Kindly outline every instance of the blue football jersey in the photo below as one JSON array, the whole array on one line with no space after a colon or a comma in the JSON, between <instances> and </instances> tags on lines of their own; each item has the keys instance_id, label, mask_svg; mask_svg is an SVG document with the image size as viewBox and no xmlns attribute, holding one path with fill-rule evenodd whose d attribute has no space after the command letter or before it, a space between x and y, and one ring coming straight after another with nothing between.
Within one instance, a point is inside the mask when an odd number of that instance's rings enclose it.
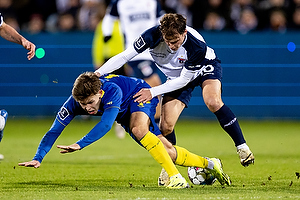
<instances>
[{"instance_id":1,"label":"blue football jersey","mask_svg":"<svg viewBox=\"0 0 300 200\"><path fill-rule=\"evenodd\" d=\"M109 108L115 107L119 109L119 113L123 113L128 110L128 105L131 101L133 99L133 95L138 92L142 88L150 88L150 86L143 80L135 78L131 78L119 75L110 74L110 75L103 76L99 79L102 83L102 89L104 93L101 99L100 107L98 111L97 116L102 116L105 110ZM88 113L82 108L78 102L76 102L72 95L71 95L61 108L57 115L57 119L64 125L68 125L73 118L77 115L87 115ZM123 115L118 115L119 118Z\"/></svg>"}]
</instances>

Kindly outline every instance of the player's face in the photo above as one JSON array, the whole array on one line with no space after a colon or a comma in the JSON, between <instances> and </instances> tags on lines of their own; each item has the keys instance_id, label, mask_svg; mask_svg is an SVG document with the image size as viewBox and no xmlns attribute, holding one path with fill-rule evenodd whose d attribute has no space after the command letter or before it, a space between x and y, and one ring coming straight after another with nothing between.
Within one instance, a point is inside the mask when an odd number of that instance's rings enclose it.
<instances>
[{"instance_id":1,"label":"player's face","mask_svg":"<svg viewBox=\"0 0 300 200\"><path fill-rule=\"evenodd\" d=\"M173 35L173 37L168 37L167 39L164 35L163 38L164 40L169 47L172 51L177 51L182 44L183 44L185 37L187 33L187 30L184 30L186 31L182 34L176 33L178 34Z\"/></svg>"},{"instance_id":2,"label":"player's face","mask_svg":"<svg viewBox=\"0 0 300 200\"><path fill-rule=\"evenodd\" d=\"M78 103L81 105L81 106L88 114L93 115L97 114L98 111L100 106L102 93L104 91L100 90L96 95L93 95L89 97L85 100Z\"/></svg>"}]
</instances>

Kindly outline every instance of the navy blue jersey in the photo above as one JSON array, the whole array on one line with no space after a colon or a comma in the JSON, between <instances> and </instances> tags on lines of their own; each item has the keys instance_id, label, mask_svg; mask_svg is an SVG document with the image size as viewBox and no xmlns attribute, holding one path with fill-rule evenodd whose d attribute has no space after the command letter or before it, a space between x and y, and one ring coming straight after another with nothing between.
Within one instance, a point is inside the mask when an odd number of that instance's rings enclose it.
<instances>
[{"instance_id":1,"label":"navy blue jersey","mask_svg":"<svg viewBox=\"0 0 300 200\"><path fill-rule=\"evenodd\" d=\"M220 62L214 52L214 50L207 46L202 36L198 32L191 28L187 26L187 34L183 43L181 47L175 52L171 50L168 46L163 40L162 35L159 29L159 25L151 28L146 31L135 41L133 45L135 50L139 53L149 49L151 55L157 65L160 69L169 79L173 79L179 77L183 68L185 68L188 70L197 71L193 79L202 74L205 67L217 61Z\"/></svg>"},{"instance_id":2,"label":"navy blue jersey","mask_svg":"<svg viewBox=\"0 0 300 200\"><path fill-rule=\"evenodd\" d=\"M152 122L149 128L150 131L157 135L161 134L157 126L154 122L155 109L158 102L158 98L155 98L145 104L134 102L133 95L142 88L151 88L144 80L117 75L107 75L100 78L102 84L101 88L103 91L103 96L101 97L101 101L99 109L96 115L98 116L102 116L100 122L87 134L83 138L76 143L82 148L83 148L104 136L110 129L114 121L118 121L133 138L133 134L129 131L129 121L131 113L139 111L146 113ZM63 130L72 120L76 115L89 115L71 95L60 109L52 126L48 132L44 136L39 146L36 154L33 160L38 160L40 163L44 157L51 148L56 140Z\"/></svg>"}]
</instances>

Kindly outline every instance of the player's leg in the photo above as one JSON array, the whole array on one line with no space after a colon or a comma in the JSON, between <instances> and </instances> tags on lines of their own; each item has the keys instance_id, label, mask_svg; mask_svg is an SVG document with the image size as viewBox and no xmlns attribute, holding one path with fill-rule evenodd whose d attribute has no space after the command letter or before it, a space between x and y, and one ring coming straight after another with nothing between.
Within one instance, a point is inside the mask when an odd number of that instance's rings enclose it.
<instances>
[{"instance_id":1,"label":"player's leg","mask_svg":"<svg viewBox=\"0 0 300 200\"><path fill-rule=\"evenodd\" d=\"M230 179L228 175L224 173L220 163L219 159L214 158L208 159L210 158L205 158L190 152L186 149L182 147L177 146L173 146L166 138L161 135L158 136L163 143L168 153L175 164L178 165L186 167L198 167L206 169L210 171L211 171L222 185L226 183L227 185L231 185ZM164 185L164 178L166 177L160 177L159 180L159 185ZM165 176L162 173L161 176Z\"/></svg>"},{"instance_id":2,"label":"player's leg","mask_svg":"<svg viewBox=\"0 0 300 200\"><path fill-rule=\"evenodd\" d=\"M175 125L181 113L185 107L185 104L177 99L176 99L172 97L164 95L162 102L160 126L160 129L162 133L172 144L176 144L176 140L174 130Z\"/></svg>"},{"instance_id":3,"label":"player's leg","mask_svg":"<svg viewBox=\"0 0 300 200\"><path fill-rule=\"evenodd\" d=\"M188 187L188 184L184 178L183 178L174 164L171 158L168 154L161 141L156 135L149 131L150 120L147 114L143 112L132 112L130 119L130 130L136 138L158 163L165 169L168 174L170 178L170 184L166 187L173 188L183 188Z\"/></svg>"},{"instance_id":4,"label":"player's leg","mask_svg":"<svg viewBox=\"0 0 300 200\"><path fill-rule=\"evenodd\" d=\"M209 79L204 81L202 85L203 99L209 110L215 114L221 126L230 136L234 142L236 147L237 147L237 151L240 157L241 163L244 167L254 163L254 157L252 153L247 145L237 119L233 112L223 102L221 98L221 82L216 79Z\"/></svg>"},{"instance_id":5,"label":"player's leg","mask_svg":"<svg viewBox=\"0 0 300 200\"><path fill-rule=\"evenodd\" d=\"M174 130L174 127L181 113L185 106L182 102L172 97L165 95L163 96L161 110L162 110L161 114L160 125L160 129L163 135L168 141L174 145L176 144L176 138ZM168 184L169 180L168 175L167 177L165 169L162 169L158 179L158 185L160 186L164 186Z\"/></svg>"},{"instance_id":6,"label":"player's leg","mask_svg":"<svg viewBox=\"0 0 300 200\"><path fill-rule=\"evenodd\" d=\"M152 87L153 87L157 86L161 84L161 80L158 74L157 73L153 73L150 77L144 78L145 81ZM156 113L154 118L155 118L157 124L159 125L161 112L161 96L158 96L160 102L158 104L156 108Z\"/></svg>"},{"instance_id":7,"label":"player's leg","mask_svg":"<svg viewBox=\"0 0 300 200\"><path fill-rule=\"evenodd\" d=\"M8 115L7 111L3 109L1 110L0 111L0 143L3 137L3 131L5 127ZM0 160L4 158L4 157L1 153L0 156Z\"/></svg>"}]
</instances>

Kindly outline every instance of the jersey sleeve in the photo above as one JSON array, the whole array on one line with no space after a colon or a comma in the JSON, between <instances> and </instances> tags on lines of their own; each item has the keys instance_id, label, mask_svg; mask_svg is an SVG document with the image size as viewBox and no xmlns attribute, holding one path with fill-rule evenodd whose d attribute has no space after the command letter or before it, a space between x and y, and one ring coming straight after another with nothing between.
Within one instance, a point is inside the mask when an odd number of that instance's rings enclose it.
<instances>
[{"instance_id":1,"label":"jersey sleeve","mask_svg":"<svg viewBox=\"0 0 300 200\"><path fill-rule=\"evenodd\" d=\"M205 64L205 58L207 50L207 46L206 43L188 32L187 36L188 38L184 46L187 51L188 60L185 63L185 68L188 70L193 70L191 71L200 70L203 64Z\"/></svg>"},{"instance_id":2,"label":"jersey sleeve","mask_svg":"<svg viewBox=\"0 0 300 200\"><path fill-rule=\"evenodd\" d=\"M68 99L62 106L57 114L56 118L48 132L44 135L39 145L36 153L33 159L38 161L41 162L45 156L50 150L57 139L66 126L70 123L73 118L75 117L76 109L78 109L78 105L74 103L76 102L75 101L72 96L68 98Z\"/></svg>"},{"instance_id":3,"label":"jersey sleeve","mask_svg":"<svg viewBox=\"0 0 300 200\"><path fill-rule=\"evenodd\" d=\"M57 118L56 118L52 125L50 129L43 137L39 145L36 153L33 159L38 161L41 163L46 154L49 152L52 147L54 143L61 133L65 127L65 126L58 121Z\"/></svg>"},{"instance_id":4,"label":"jersey sleeve","mask_svg":"<svg viewBox=\"0 0 300 200\"><path fill-rule=\"evenodd\" d=\"M196 71L191 70L187 70L185 67L182 71L180 76L174 79L168 81L161 85L154 87L150 88L150 93L151 91L152 98L159 95L174 91L183 87L187 85L192 79Z\"/></svg>"},{"instance_id":5,"label":"jersey sleeve","mask_svg":"<svg viewBox=\"0 0 300 200\"><path fill-rule=\"evenodd\" d=\"M129 47L124 51L116 55L111 58L98 69L94 72L97 72L101 74L102 75L110 73L120 68L127 62L137 55L139 54L137 53L133 47Z\"/></svg>"},{"instance_id":6,"label":"jersey sleeve","mask_svg":"<svg viewBox=\"0 0 300 200\"><path fill-rule=\"evenodd\" d=\"M89 145L103 137L111 128L119 112L119 108L115 107L111 107L107 109L106 109L103 114L101 118L101 121L87 134L81 139L76 143L81 147L81 149Z\"/></svg>"},{"instance_id":7,"label":"jersey sleeve","mask_svg":"<svg viewBox=\"0 0 300 200\"><path fill-rule=\"evenodd\" d=\"M92 130L81 139L76 143L81 147L81 149L89 145L103 137L111 128L114 122L115 121L120 110L121 105L123 96L122 91L119 86L112 82L108 81L107 81L103 83L103 88L104 94L102 98L101 103L103 107L103 113L101 119L101 120ZM106 79L110 79L107 76Z\"/></svg>"},{"instance_id":8,"label":"jersey sleeve","mask_svg":"<svg viewBox=\"0 0 300 200\"><path fill-rule=\"evenodd\" d=\"M161 4L159 0L157 0L157 5L156 14L156 18L159 18L165 13L162 9L162 8Z\"/></svg>"},{"instance_id":9,"label":"jersey sleeve","mask_svg":"<svg viewBox=\"0 0 300 200\"><path fill-rule=\"evenodd\" d=\"M108 14L106 14L103 19L102 22L102 27L101 25L103 36L111 36L113 32L114 24L117 19L117 18L114 17Z\"/></svg>"},{"instance_id":10,"label":"jersey sleeve","mask_svg":"<svg viewBox=\"0 0 300 200\"><path fill-rule=\"evenodd\" d=\"M159 26L155 26L147 30L141 34L142 35L138 37L133 44L134 48L138 53L142 53L144 51L149 48L153 48L158 45L162 37L160 32L159 30Z\"/></svg>"}]
</instances>

